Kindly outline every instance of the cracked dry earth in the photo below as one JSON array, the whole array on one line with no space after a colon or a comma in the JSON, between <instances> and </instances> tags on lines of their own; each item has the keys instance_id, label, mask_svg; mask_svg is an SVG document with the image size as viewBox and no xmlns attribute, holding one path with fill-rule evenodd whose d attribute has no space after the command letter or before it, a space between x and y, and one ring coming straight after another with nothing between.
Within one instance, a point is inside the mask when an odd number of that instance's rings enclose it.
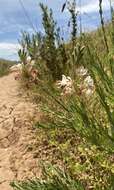
<instances>
[{"instance_id":1,"label":"cracked dry earth","mask_svg":"<svg viewBox=\"0 0 114 190\"><path fill-rule=\"evenodd\" d=\"M40 115L39 117L40 114L37 108L37 106L30 102L29 98L21 92L19 85L19 82L14 79L14 73L12 73L7 76L0 78L0 190L12 190L12 189L9 184L12 181L17 179L20 180L26 179L28 177L33 177L37 172L36 165L37 165L36 161L32 158L32 154L31 151L27 151L31 148L30 147L34 142L34 137L35 133L33 129L32 130L33 122L33 121L37 120L38 122Z\"/></svg>"}]
</instances>

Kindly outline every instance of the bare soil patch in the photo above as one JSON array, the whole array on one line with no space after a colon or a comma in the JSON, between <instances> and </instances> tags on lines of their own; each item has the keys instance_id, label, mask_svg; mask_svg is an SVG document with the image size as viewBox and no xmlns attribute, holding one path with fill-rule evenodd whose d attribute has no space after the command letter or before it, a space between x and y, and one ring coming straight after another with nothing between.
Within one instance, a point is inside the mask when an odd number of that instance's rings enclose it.
<instances>
[{"instance_id":1,"label":"bare soil patch","mask_svg":"<svg viewBox=\"0 0 114 190\"><path fill-rule=\"evenodd\" d=\"M36 105L32 103L25 93L22 92L19 85L19 82L14 79L14 73L7 75L1 78L0 79L0 189L5 190L10 190L12 189L9 184L12 181L17 179L20 180L26 179L28 177L30 178L37 174L38 176L39 172L38 170L37 172L37 163L35 159L33 159L32 152L31 150L35 140L35 133L33 129L32 128L34 122L39 120L40 116L40 113Z\"/></svg>"}]
</instances>

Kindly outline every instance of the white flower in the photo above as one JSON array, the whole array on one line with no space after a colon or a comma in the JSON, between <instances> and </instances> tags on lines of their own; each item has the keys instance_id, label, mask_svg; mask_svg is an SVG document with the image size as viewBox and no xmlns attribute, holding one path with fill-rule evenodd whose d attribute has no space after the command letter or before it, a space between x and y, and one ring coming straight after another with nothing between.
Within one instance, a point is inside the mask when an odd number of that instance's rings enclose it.
<instances>
[{"instance_id":1,"label":"white flower","mask_svg":"<svg viewBox=\"0 0 114 190\"><path fill-rule=\"evenodd\" d=\"M35 64L35 60L32 60L30 64L32 65L30 66L34 66Z\"/></svg>"},{"instance_id":2,"label":"white flower","mask_svg":"<svg viewBox=\"0 0 114 190\"><path fill-rule=\"evenodd\" d=\"M84 81L84 82L86 86L91 88L94 87L94 82L92 78L90 77L92 76L87 76Z\"/></svg>"},{"instance_id":3,"label":"white flower","mask_svg":"<svg viewBox=\"0 0 114 190\"><path fill-rule=\"evenodd\" d=\"M66 86L64 90L64 95L71 94L72 94L74 90L73 91L73 87L68 87Z\"/></svg>"},{"instance_id":4,"label":"white flower","mask_svg":"<svg viewBox=\"0 0 114 190\"><path fill-rule=\"evenodd\" d=\"M93 94L93 90L89 88L89 90L88 88L85 92L86 96L91 96Z\"/></svg>"},{"instance_id":5,"label":"white flower","mask_svg":"<svg viewBox=\"0 0 114 190\"><path fill-rule=\"evenodd\" d=\"M22 67L23 65L19 63L19 64L14 65L11 67L10 68L10 72L18 72L22 70Z\"/></svg>"},{"instance_id":6,"label":"white flower","mask_svg":"<svg viewBox=\"0 0 114 190\"><path fill-rule=\"evenodd\" d=\"M61 95L71 94L72 93L74 88L73 87L73 83L72 79L68 76L67 77L64 75L62 75L62 80L57 82L58 87L62 89L62 91Z\"/></svg>"},{"instance_id":7,"label":"white flower","mask_svg":"<svg viewBox=\"0 0 114 190\"><path fill-rule=\"evenodd\" d=\"M68 76L66 77L68 81L72 81L71 77Z\"/></svg>"},{"instance_id":8,"label":"white flower","mask_svg":"<svg viewBox=\"0 0 114 190\"><path fill-rule=\"evenodd\" d=\"M31 57L29 55L26 59L27 63L29 64L31 61Z\"/></svg>"},{"instance_id":9,"label":"white flower","mask_svg":"<svg viewBox=\"0 0 114 190\"><path fill-rule=\"evenodd\" d=\"M57 82L58 86L60 86L60 88L62 88L66 86L68 81L66 76L64 75L62 75L62 80Z\"/></svg>"},{"instance_id":10,"label":"white flower","mask_svg":"<svg viewBox=\"0 0 114 190\"><path fill-rule=\"evenodd\" d=\"M79 76L83 76L87 75L88 70L82 66L77 69L76 70L77 75Z\"/></svg>"},{"instance_id":11,"label":"white flower","mask_svg":"<svg viewBox=\"0 0 114 190\"><path fill-rule=\"evenodd\" d=\"M73 82L72 79L68 76L66 77L67 81L67 85L66 86L70 88L74 87L73 86Z\"/></svg>"}]
</instances>

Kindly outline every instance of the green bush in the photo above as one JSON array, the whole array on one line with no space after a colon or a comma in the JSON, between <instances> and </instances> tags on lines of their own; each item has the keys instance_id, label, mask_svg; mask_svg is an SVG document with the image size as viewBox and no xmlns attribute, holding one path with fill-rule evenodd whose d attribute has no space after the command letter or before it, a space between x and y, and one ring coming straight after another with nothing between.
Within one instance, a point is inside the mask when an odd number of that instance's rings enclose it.
<instances>
[{"instance_id":1,"label":"green bush","mask_svg":"<svg viewBox=\"0 0 114 190\"><path fill-rule=\"evenodd\" d=\"M15 64L15 62L4 60L1 59L0 62L0 77L1 77L8 74L9 72L9 68Z\"/></svg>"},{"instance_id":2,"label":"green bush","mask_svg":"<svg viewBox=\"0 0 114 190\"><path fill-rule=\"evenodd\" d=\"M70 176L61 170L53 167L51 166L47 167L44 167L44 175L46 179L42 180L43 181L36 179L37 180L33 180L26 182L21 182L18 184L14 182L10 185L16 190L47 190L84 190L84 189L81 183L70 178Z\"/></svg>"}]
</instances>

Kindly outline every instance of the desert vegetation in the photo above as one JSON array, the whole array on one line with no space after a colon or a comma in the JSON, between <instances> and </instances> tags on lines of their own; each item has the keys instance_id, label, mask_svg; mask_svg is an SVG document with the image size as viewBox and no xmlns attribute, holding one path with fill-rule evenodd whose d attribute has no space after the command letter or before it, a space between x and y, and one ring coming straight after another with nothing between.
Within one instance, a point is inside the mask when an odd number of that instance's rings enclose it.
<instances>
[{"instance_id":1,"label":"desert vegetation","mask_svg":"<svg viewBox=\"0 0 114 190\"><path fill-rule=\"evenodd\" d=\"M39 104L44 116L43 115L42 121L34 126L38 134L36 134L36 144L40 142L42 149L40 152L38 146L33 148L38 151L34 156L37 158L43 158L42 171L42 179L29 179L28 181L12 182L11 186L16 190L88 190L92 189L97 190L114 190L114 13L112 5L111 8L111 22L105 25L104 23L102 5L102 0L99 0L99 11L101 22L101 26L97 31L90 33L81 33L78 35L77 17L75 1L67 1L62 8L62 12L67 8L71 17L71 37L68 42L65 42L60 33L61 28L59 28L53 18L53 11L43 4L40 4L42 12L42 22L45 33L43 36L40 32L31 35L23 31L23 36L20 42L22 48L18 51L20 59L23 64L22 75L22 80L25 84L25 88L30 89L33 97L33 100ZM28 56L31 64L32 62L32 69L36 70L34 80L31 80L31 73L28 67Z\"/></svg>"},{"instance_id":2,"label":"desert vegetation","mask_svg":"<svg viewBox=\"0 0 114 190\"><path fill-rule=\"evenodd\" d=\"M0 59L0 77L4 76L2 75L7 75L9 72L10 67L14 65L16 62L14 61L12 61Z\"/></svg>"}]
</instances>

